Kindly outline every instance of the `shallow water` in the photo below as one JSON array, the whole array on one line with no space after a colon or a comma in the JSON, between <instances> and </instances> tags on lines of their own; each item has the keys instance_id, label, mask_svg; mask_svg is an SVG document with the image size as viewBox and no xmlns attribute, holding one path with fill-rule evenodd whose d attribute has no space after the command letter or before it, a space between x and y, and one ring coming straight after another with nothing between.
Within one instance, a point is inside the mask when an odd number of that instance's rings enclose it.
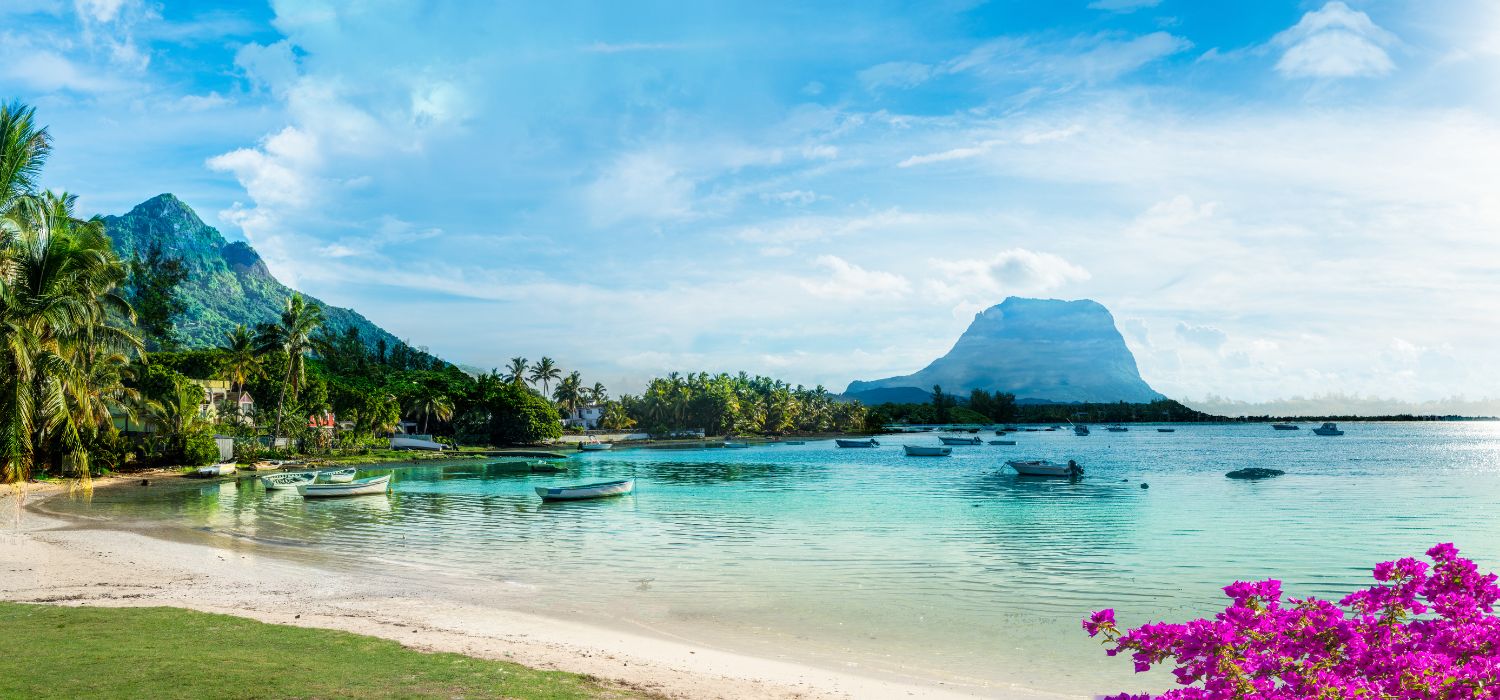
<instances>
[{"instance_id":1,"label":"shallow water","mask_svg":"<svg viewBox=\"0 0 1500 700\"><path fill-rule=\"evenodd\" d=\"M624 450L575 456L566 475L533 475L488 468L477 462L398 469L390 495L306 502L292 492L266 492L251 480L165 488L100 490L89 502L58 501L53 508L99 517L162 522L312 549L335 559L454 572L531 592L521 602L530 609L574 616L599 614L707 643L849 668L887 670L979 686L1009 683L1073 694L1161 687L1163 678L1136 677L1124 659L1109 659L1080 629L1078 619L1099 607L1115 607L1126 624L1207 614L1223 606L1219 588L1234 579L1280 577L1291 594L1337 597L1368 581L1368 567L1379 560L1419 554L1437 541L1452 541L1490 570L1500 566L1500 423L1348 424L1342 438L1273 430L1266 425L1178 426L1174 434L1135 425L1129 433L1018 433L1018 446L955 447L952 458L904 458L899 443L937 444L933 434L883 438L879 450L836 449L831 441L730 450ZM542 505L532 487L628 477L638 479L635 495L602 501ZM1005 458L1077 459L1089 472L1080 483L1019 478L1007 471ZM1260 483L1227 480L1223 473L1243 466L1283 469L1287 475Z\"/></svg>"}]
</instances>

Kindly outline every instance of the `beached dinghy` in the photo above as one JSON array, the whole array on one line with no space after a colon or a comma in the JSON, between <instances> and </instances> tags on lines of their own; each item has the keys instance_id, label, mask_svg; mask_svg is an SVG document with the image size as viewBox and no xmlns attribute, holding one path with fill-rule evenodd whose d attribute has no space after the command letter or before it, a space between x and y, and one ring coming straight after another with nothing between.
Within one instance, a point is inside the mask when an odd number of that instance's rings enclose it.
<instances>
[{"instance_id":1,"label":"beached dinghy","mask_svg":"<svg viewBox=\"0 0 1500 700\"><path fill-rule=\"evenodd\" d=\"M871 439L860 440L852 439L836 439L835 441L838 447L843 448L872 448L880 446L877 440Z\"/></svg>"},{"instance_id":2,"label":"beached dinghy","mask_svg":"<svg viewBox=\"0 0 1500 700\"><path fill-rule=\"evenodd\" d=\"M953 448L947 447L904 445L903 448L907 456L916 456L931 457L950 456Z\"/></svg>"},{"instance_id":3,"label":"beached dinghy","mask_svg":"<svg viewBox=\"0 0 1500 700\"><path fill-rule=\"evenodd\" d=\"M337 497L380 494L388 491L391 474L343 483L318 484L314 483L300 485L296 487L299 493L305 498Z\"/></svg>"},{"instance_id":4,"label":"beached dinghy","mask_svg":"<svg viewBox=\"0 0 1500 700\"><path fill-rule=\"evenodd\" d=\"M632 492L634 487L634 479L566 487L535 487L536 493L545 501L580 500L626 495Z\"/></svg>"},{"instance_id":5,"label":"beached dinghy","mask_svg":"<svg viewBox=\"0 0 1500 700\"><path fill-rule=\"evenodd\" d=\"M976 437L940 437L940 441L945 445L979 445L983 444L983 439Z\"/></svg>"},{"instance_id":6,"label":"beached dinghy","mask_svg":"<svg viewBox=\"0 0 1500 700\"><path fill-rule=\"evenodd\" d=\"M236 473L237 469L236 464L232 462L226 462L198 468L192 475L202 478L208 478L232 475Z\"/></svg>"},{"instance_id":7,"label":"beached dinghy","mask_svg":"<svg viewBox=\"0 0 1500 700\"><path fill-rule=\"evenodd\" d=\"M304 473L289 473L277 474L259 477L260 481L267 490L292 490L301 485L311 484L315 482L317 475L314 471Z\"/></svg>"},{"instance_id":8,"label":"beached dinghy","mask_svg":"<svg viewBox=\"0 0 1500 700\"><path fill-rule=\"evenodd\" d=\"M356 469L352 468L338 470L321 472L317 474L325 484L345 484L353 482L356 474Z\"/></svg>"},{"instance_id":9,"label":"beached dinghy","mask_svg":"<svg viewBox=\"0 0 1500 700\"><path fill-rule=\"evenodd\" d=\"M1067 464L1040 460L1014 460L1006 462L1021 476L1071 477L1077 477L1083 475L1083 468L1071 460Z\"/></svg>"}]
</instances>

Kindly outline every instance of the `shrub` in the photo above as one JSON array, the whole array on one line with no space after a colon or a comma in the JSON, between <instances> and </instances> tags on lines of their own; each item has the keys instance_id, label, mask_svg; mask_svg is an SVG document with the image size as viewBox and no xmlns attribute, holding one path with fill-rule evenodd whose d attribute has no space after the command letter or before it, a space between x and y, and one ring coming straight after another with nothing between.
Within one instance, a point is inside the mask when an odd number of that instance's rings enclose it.
<instances>
[{"instance_id":1,"label":"shrub","mask_svg":"<svg viewBox=\"0 0 1500 700\"><path fill-rule=\"evenodd\" d=\"M217 462L220 456L219 449L212 430L203 428L190 433L186 438L182 458L182 464L188 466L201 466Z\"/></svg>"},{"instance_id":2,"label":"shrub","mask_svg":"<svg viewBox=\"0 0 1500 700\"><path fill-rule=\"evenodd\" d=\"M1129 652L1138 672L1169 662L1181 687L1156 697L1171 700L1275 700L1298 698L1492 698L1500 694L1500 620L1492 609L1500 594L1495 574L1480 575L1474 563L1459 556L1452 544L1440 544L1426 551L1432 566L1411 557L1379 564L1372 569L1377 585L1344 597L1339 604L1312 598L1283 600L1280 581L1237 582L1222 589L1234 602L1219 615L1182 624L1151 623L1121 634L1116 626L1113 609L1100 610L1082 623L1089 636L1103 635L1110 656ZM1109 700L1148 700L1152 695L1118 694Z\"/></svg>"},{"instance_id":3,"label":"shrub","mask_svg":"<svg viewBox=\"0 0 1500 700\"><path fill-rule=\"evenodd\" d=\"M557 410L544 398L524 387L509 384L496 391L489 401L487 406L491 415L491 440L493 444L523 444L536 443L561 438L562 430Z\"/></svg>"}]
</instances>

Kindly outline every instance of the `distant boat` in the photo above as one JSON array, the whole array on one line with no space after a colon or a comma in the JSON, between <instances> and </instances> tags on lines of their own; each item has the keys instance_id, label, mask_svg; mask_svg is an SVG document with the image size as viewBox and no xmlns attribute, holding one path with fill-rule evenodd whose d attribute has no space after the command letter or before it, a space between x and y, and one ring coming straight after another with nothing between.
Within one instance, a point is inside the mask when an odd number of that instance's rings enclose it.
<instances>
[{"instance_id":1,"label":"distant boat","mask_svg":"<svg viewBox=\"0 0 1500 700\"><path fill-rule=\"evenodd\" d=\"M608 497L624 495L631 493L635 484L634 479L566 487L535 487L535 492L545 501L578 500Z\"/></svg>"},{"instance_id":2,"label":"distant boat","mask_svg":"<svg viewBox=\"0 0 1500 700\"><path fill-rule=\"evenodd\" d=\"M1128 428L1120 425L1110 425L1112 426L1107 426L1106 430L1109 432L1128 432Z\"/></svg>"},{"instance_id":3,"label":"distant boat","mask_svg":"<svg viewBox=\"0 0 1500 700\"><path fill-rule=\"evenodd\" d=\"M843 448L871 448L878 447L879 443L874 439L859 440L855 439L836 439L835 441L838 447Z\"/></svg>"},{"instance_id":4,"label":"distant boat","mask_svg":"<svg viewBox=\"0 0 1500 700\"><path fill-rule=\"evenodd\" d=\"M353 481L346 483L336 483L320 484L314 483L298 485L296 490L305 498L342 497L346 496L369 495L388 492L391 475L387 474L382 476Z\"/></svg>"},{"instance_id":5,"label":"distant boat","mask_svg":"<svg viewBox=\"0 0 1500 700\"><path fill-rule=\"evenodd\" d=\"M1018 427L1014 425L1007 425L1002 428L1003 431L1010 432L1015 432L1020 431Z\"/></svg>"},{"instance_id":6,"label":"distant boat","mask_svg":"<svg viewBox=\"0 0 1500 700\"><path fill-rule=\"evenodd\" d=\"M1086 436L1090 434L1089 428L1083 424L1076 424L1073 428L1075 435L1082 436Z\"/></svg>"},{"instance_id":7,"label":"distant boat","mask_svg":"<svg viewBox=\"0 0 1500 700\"><path fill-rule=\"evenodd\" d=\"M1325 436L1339 436L1344 434L1344 431L1338 429L1335 423L1329 422L1325 422L1322 426L1313 429L1313 432L1318 435Z\"/></svg>"},{"instance_id":8,"label":"distant boat","mask_svg":"<svg viewBox=\"0 0 1500 700\"><path fill-rule=\"evenodd\" d=\"M790 445L805 445L807 442L798 440L799 441L786 441L781 444Z\"/></svg>"},{"instance_id":9,"label":"distant boat","mask_svg":"<svg viewBox=\"0 0 1500 700\"><path fill-rule=\"evenodd\" d=\"M1274 430L1284 431L1300 430L1299 426L1293 424L1277 423L1272 426Z\"/></svg>"},{"instance_id":10,"label":"distant boat","mask_svg":"<svg viewBox=\"0 0 1500 700\"><path fill-rule=\"evenodd\" d=\"M395 435L390 438L389 449L408 449L417 450L440 451L446 447L442 444L425 438L402 435Z\"/></svg>"},{"instance_id":11,"label":"distant boat","mask_svg":"<svg viewBox=\"0 0 1500 700\"><path fill-rule=\"evenodd\" d=\"M952 447L915 446L913 445L903 445L906 456L919 456L930 457L947 456L951 455Z\"/></svg>"},{"instance_id":12,"label":"distant boat","mask_svg":"<svg viewBox=\"0 0 1500 700\"><path fill-rule=\"evenodd\" d=\"M596 442L585 442L579 443L579 449L583 451L604 451L612 449L612 443Z\"/></svg>"},{"instance_id":13,"label":"distant boat","mask_svg":"<svg viewBox=\"0 0 1500 700\"><path fill-rule=\"evenodd\" d=\"M992 440L988 443L991 445L1000 446L1013 446L1018 443L1014 440Z\"/></svg>"},{"instance_id":14,"label":"distant boat","mask_svg":"<svg viewBox=\"0 0 1500 700\"><path fill-rule=\"evenodd\" d=\"M237 468L234 462L226 462L198 468L192 475L202 478L209 478L236 474Z\"/></svg>"},{"instance_id":15,"label":"distant boat","mask_svg":"<svg viewBox=\"0 0 1500 700\"><path fill-rule=\"evenodd\" d=\"M1052 430L1061 430L1063 426L1059 425L1053 425L1049 427Z\"/></svg>"},{"instance_id":16,"label":"distant boat","mask_svg":"<svg viewBox=\"0 0 1500 700\"><path fill-rule=\"evenodd\" d=\"M1157 432L1162 433L1171 433L1175 432L1175 428L1156 428Z\"/></svg>"},{"instance_id":17,"label":"distant boat","mask_svg":"<svg viewBox=\"0 0 1500 700\"><path fill-rule=\"evenodd\" d=\"M1025 476L1067 477L1076 477L1083 475L1083 468L1077 465L1076 462L1060 463L1041 460L1013 460L1006 463L1020 475Z\"/></svg>"},{"instance_id":18,"label":"distant boat","mask_svg":"<svg viewBox=\"0 0 1500 700\"><path fill-rule=\"evenodd\" d=\"M317 472L306 472L304 473L287 473L270 475L259 477L260 481L267 490L292 490L301 485L315 483Z\"/></svg>"},{"instance_id":19,"label":"distant boat","mask_svg":"<svg viewBox=\"0 0 1500 700\"><path fill-rule=\"evenodd\" d=\"M353 482L356 474L356 469L352 468L317 473L325 484L345 484Z\"/></svg>"},{"instance_id":20,"label":"distant boat","mask_svg":"<svg viewBox=\"0 0 1500 700\"><path fill-rule=\"evenodd\" d=\"M957 437L939 437L943 445L978 445L983 444L983 440L978 437L967 438Z\"/></svg>"},{"instance_id":21,"label":"distant boat","mask_svg":"<svg viewBox=\"0 0 1500 700\"><path fill-rule=\"evenodd\" d=\"M728 449L744 449L750 447L749 443L741 442L730 442L726 441L721 446Z\"/></svg>"}]
</instances>

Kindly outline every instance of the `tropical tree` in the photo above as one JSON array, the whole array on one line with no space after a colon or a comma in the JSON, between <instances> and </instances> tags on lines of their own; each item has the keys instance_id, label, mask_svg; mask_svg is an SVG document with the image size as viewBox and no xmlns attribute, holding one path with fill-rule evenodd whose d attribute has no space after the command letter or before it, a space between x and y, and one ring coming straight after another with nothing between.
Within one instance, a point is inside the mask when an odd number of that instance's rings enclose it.
<instances>
[{"instance_id":1,"label":"tropical tree","mask_svg":"<svg viewBox=\"0 0 1500 700\"><path fill-rule=\"evenodd\" d=\"M505 377L507 381L518 386L523 385L527 382L527 371L530 366L529 362L526 358L517 356L510 359L510 363Z\"/></svg>"},{"instance_id":2,"label":"tropical tree","mask_svg":"<svg viewBox=\"0 0 1500 700\"><path fill-rule=\"evenodd\" d=\"M407 411L414 415L420 413L423 417L423 434L427 434L428 418L435 416L440 420L451 420L454 413L454 405L451 398L429 387L421 387L407 400Z\"/></svg>"},{"instance_id":3,"label":"tropical tree","mask_svg":"<svg viewBox=\"0 0 1500 700\"><path fill-rule=\"evenodd\" d=\"M232 331L225 334L225 343L222 347L223 353L223 371L226 379L232 383L236 391L243 391L244 383L261 372L261 364L257 353L256 338L242 323Z\"/></svg>"},{"instance_id":4,"label":"tropical tree","mask_svg":"<svg viewBox=\"0 0 1500 700\"><path fill-rule=\"evenodd\" d=\"M605 387L602 383L596 382L587 391L589 403L598 404L605 404L609 399L607 391Z\"/></svg>"},{"instance_id":5,"label":"tropical tree","mask_svg":"<svg viewBox=\"0 0 1500 700\"><path fill-rule=\"evenodd\" d=\"M575 371L559 382L559 386L553 395L553 399L568 410L570 417L577 418L577 405L583 397L584 388L581 383L581 377L579 372Z\"/></svg>"},{"instance_id":6,"label":"tropical tree","mask_svg":"<svg viewBox=\"0 0 1500 700\"><path fill-rule=\"evenodd\" d=\"M272 439L273 449L280 436L288 390L295 401L305 377L305 354L316 349L312 338L324 322L322 307L307 303L300 294L294 294L287 302L277 323L263 324L258 328L256 343L259 352L285 352L288 359L286 372L281 385Z\"/></svg>"},{"instance_id":7,"label":"tropical tree","mask_svg":"<svg viewBox=\"0 0 1500 700\"><path fill-rule=\"evenodd\" d=\"M550 394L550 383L561 378L561 371L550 357L543 356L531 369L529 378L533 385L539 382L542 384L542 392L544 396Z\"/></svg>"}]
</instances>

